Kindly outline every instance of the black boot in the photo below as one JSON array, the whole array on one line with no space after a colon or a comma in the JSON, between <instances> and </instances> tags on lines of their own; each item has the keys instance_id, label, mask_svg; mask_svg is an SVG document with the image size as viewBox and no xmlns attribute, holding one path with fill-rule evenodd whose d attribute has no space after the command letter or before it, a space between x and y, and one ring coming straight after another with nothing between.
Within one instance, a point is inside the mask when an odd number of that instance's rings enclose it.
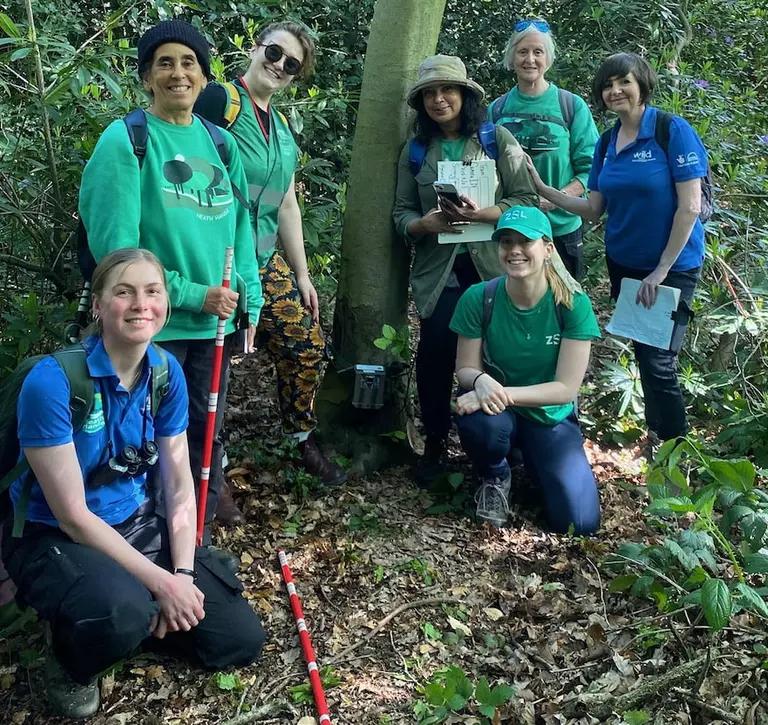
<instances>
[{"instance_id":1,"label":"black boot","mask_svg":"<svg viewBox=\"0 0 768 725\"><path fill-rule=\"evenodd\" d=\"M414 473L417 485L422 488L428 489L434 480L447 473L446 458L447 445L445 439L428 437L426 441L424 453L416 467Z\"/></svg>"}]
</instances>

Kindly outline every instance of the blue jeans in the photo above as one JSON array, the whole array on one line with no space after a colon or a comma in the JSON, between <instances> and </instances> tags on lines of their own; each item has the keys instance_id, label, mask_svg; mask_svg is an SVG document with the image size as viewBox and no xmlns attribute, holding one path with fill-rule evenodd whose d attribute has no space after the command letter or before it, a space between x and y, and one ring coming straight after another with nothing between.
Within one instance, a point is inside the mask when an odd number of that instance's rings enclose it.
<instances>
[{"instance_id":1,"label":"blue jeans","mask_svg":"<svg viewBox=\"0 0 768 725\"><path fill-rule=\"evenodd\" d=\"M575 534L584 535L594 533L600 525L600 505L595 479L583 448L583 439L575 413L553 427L535 422L509 408L497 415L488 415L481 410L467 416L457 416L456 420L462 445L480 475L486 477L505 476L510 467L506 459L513 444L521 450L526 470L542 494L549 525L554 532L566 533L572 524Z\"/></svg>"},{"instance_id":2,"label":"blue jeans","mask_svg":"<svg viewBox=\"0 0 768 725\"><path fill-rule=\"evenodd\" d=\"M677 374L677 357L682 346L688 322L694 316L691 307L696 285L701 275L701 266L690 270L669 273L663 283L666 286L679 288L681 292L676 321L669 350L664 350L637 342L633 344L643 390L647 429L654 431L663 441L686 435L688 427L686 418L685 403ZM622 278L644 279L652 270L638 270L625 267L606 257L613 299L617 299Z\"/></svg>"}]
</instances>

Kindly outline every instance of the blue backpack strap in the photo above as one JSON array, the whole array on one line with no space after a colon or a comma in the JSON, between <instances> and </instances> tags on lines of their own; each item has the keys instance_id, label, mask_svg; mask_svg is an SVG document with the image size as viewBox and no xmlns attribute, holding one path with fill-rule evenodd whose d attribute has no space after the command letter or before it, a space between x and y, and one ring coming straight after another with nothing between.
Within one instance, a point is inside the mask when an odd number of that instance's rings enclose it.
<instances>
[{"instance_id":1,"label":"blue backpack strap","mask_svg":"<svg viewBox=\"0 0 768 725\"><path fill-rule=\"evenodd\" d=\"M123 120L127 128L128 135L140 167L143 165L143 161L146 154L148 137L148 127L145 112L142 108L137 108L128 113Z\"/></svg>"},{"instance_id":2,"label":"blue backpack strap","mask_svg":"<svg viewBox=\"0 0 768 725\"><path fill-rule=\"evenodd\" d=\"M502 116L505 105L509 96L509 92L508 91L492 103L490 109L491 123L497 124Z\"/></svg>"},{"instance_id":3,"label":"blue backpack strap","mask_svg":"<svg viewBox=\"0 0 768 725\"><path fill-rule=\"evenodd\" d=\"M416 176L421 170L427 154L427 144L416 138L409 140L409 165L413 176Z\"/></svg>"},{"instance_id":4,"label":"blue backpack strap","mask_svg":"<svg viewBox=\"0 0 768 725\"><path fill-rule=\"evenodd\" d=\"M558 98L562 117L568 130L570 130L575 116L575 104L573 94L569 91L558 88Z\"/></svg>"},{"instance_id":5,"label":"blue backpack strap","mask_svg":"<svg viewBox=\"0 0 768 725\"><path fill-rule=\"evenodd\" d=\"M481 146L488 157L494 161L499 158L499 152L496 140L496 127L491 121L485 120L480 125L478 132L478 139Z\"/></svg>"}]
</instances>

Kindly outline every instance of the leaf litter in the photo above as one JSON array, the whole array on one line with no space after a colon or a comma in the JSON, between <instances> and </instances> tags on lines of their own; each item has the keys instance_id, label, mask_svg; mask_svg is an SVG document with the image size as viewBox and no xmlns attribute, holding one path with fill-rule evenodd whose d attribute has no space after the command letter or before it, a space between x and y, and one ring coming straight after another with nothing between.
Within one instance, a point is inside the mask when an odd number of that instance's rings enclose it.
<instances>
[{"instance_id":1,"label":"leaf litter","mask_svg":"<svg viewBox=\"0 0 768 725\"><path fill-rule=\"evenodd\" d=\"M353 652L323 671L332 722L353 725L417 723L412 707L435 672L450 665L461 667L470 679L513 685L515 699L499 710L494 723L577 725L605 722L693 723L716 722L715 709L731 714L734 721L763 725L766 721L766 650L757 620L743 613L714 639L699 623L678 618L674 635L668 618L649 602L609 593L610 575L600 568L600 560L626 540L646 542L654 537L643 516L644 498L639 449L613 450L587 440L587 450L600 487L603 521L599 535L586 539L550 534L542 526L535 499L518 470L509 528L498 530L480 527L459 511L433 517L425 513L436 500L414 486L409 469L399 467L366 477L353 476L343 488L307 490L299 499L287 487L293 468L274 454L283 445L273 422L278 419L273 372L259 355L234 365L226 427L231 465L227 476L249 523L233 530L216 530L217 544L238 553L246 597L270 634L261 662L252 667L212 676L184 662L143 650L101 679L102 709L88 722L95 725L224 723L274 702L280 706L256 722L307 725L316 719L293 617L277 563L277 548L287 550L320 667L354 646ZM42 694L43 630L35 623L1 644L0 721L21 725L64 723L46 714ZM705 652L709 652L705 670L620 712L610 713L611 704ZM592 697L608 702L608 716L594 717L584 705ZM480 722L475 716L454 713L446 722ZM358 644L398 607L405 607L366 641ZM454 460L469 480L469 467L456 450Z\"/></svg>"}]
</instances>

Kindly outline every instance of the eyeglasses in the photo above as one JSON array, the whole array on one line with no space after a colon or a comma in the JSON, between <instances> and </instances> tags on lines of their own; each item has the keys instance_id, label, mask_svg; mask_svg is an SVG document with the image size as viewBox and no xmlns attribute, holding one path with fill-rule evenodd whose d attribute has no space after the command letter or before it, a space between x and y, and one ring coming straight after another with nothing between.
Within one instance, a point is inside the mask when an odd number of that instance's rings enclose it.
<instances>
[{"instance_id":1,"label":"eyeglasses","mask_svg":"<svg viewBox=\"0 0 768 725\"><path fill-rule=\"evenodd\" d=\"M517 22L514 28L514 32L521 32L532 25L538 30L543 33L550 32L550 26L547 21L536 19L527 19L525 20L521 20Z\"/></svg>"},{"instance_id":2,"label":"eyeglasses","mask_svg":"<svg viewBox=\"0 0 768 725\"><path fill-rule=\"evenodd\" d=\"M289 75L297 75L302 69L303 62L294 57L287 55L281 46L273 43L267 44L257 43L257 46L265 48L264 53L266 59L272 63L277 63L285 55L285 61L283 65L283 70Z\"/></svg>"}]
</instances>

